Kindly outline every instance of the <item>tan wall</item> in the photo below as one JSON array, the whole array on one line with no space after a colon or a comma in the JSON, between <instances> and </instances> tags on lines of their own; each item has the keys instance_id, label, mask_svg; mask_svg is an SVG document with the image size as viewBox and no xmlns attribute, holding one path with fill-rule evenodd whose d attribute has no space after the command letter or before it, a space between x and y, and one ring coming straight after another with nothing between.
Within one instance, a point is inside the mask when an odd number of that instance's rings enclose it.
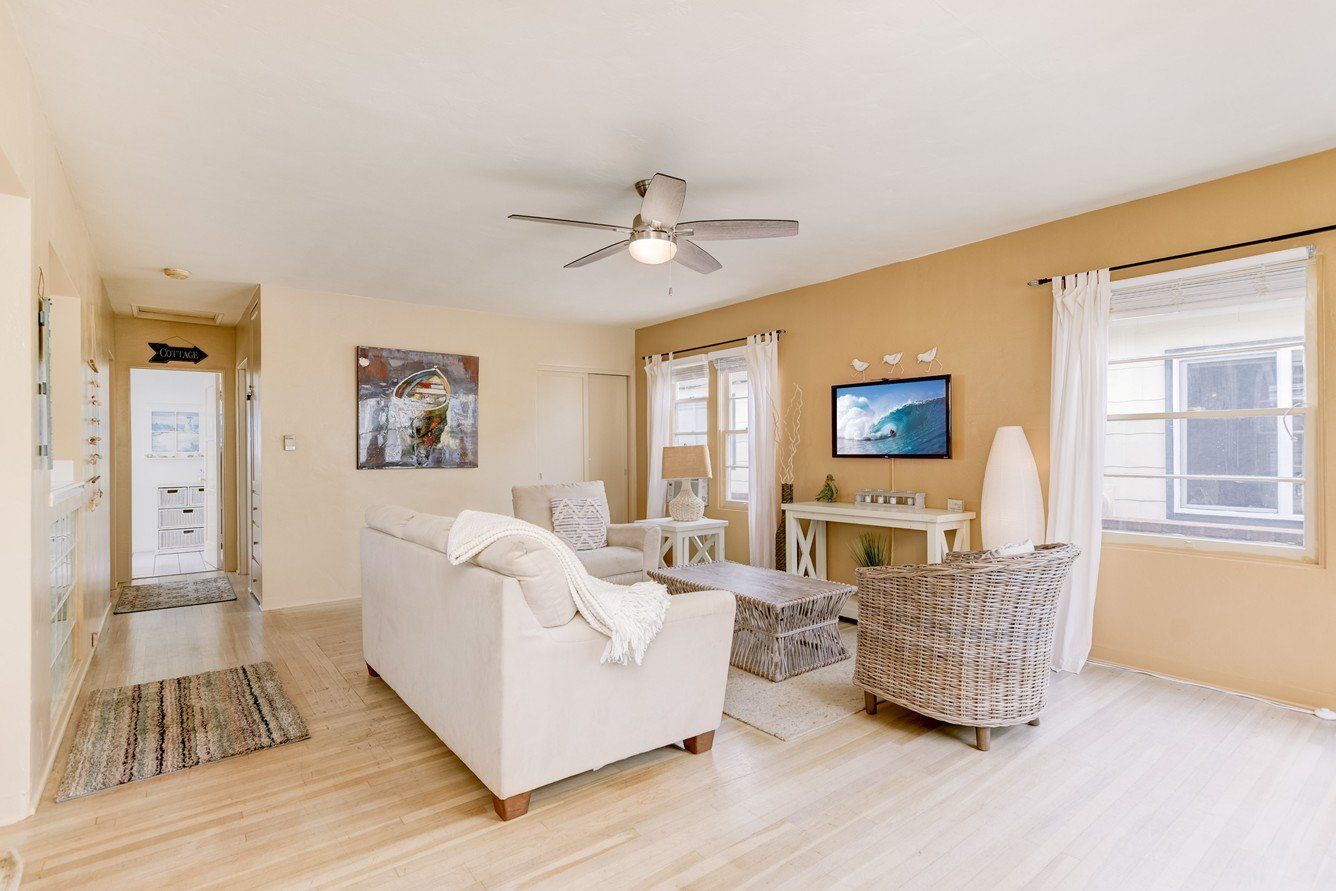
<instances>
[{"instance_id":1,"label":"tan wall","mask_svg":"<svg viewBox=\"0 0 1336 891\"><path fill-rule=\"evenodd\" d=\"M0 325L6 344L0 355L0 414L6 425L0 440L0 592L0 739L0 824L26 816L42 781L59 729L51 720L49 628L49 470L36 457L36 303L39 272L55 281L52 257L58 254L62 268L60 293L81 298L83 360L93 359L104 369L111 358L108 329L111 311L84 224L71 194L42 113L26 60L7 13L0 5ZM97 631L109 600L109 510L104 506L86 516L79 526L83 622L74 652L86 664L89 632Z\"/></svg>"},{"instance_id":2,"label":"tan wall","mask_svg":"<svg viewBox=\"0 0 1336 891\"><path fill-rule=\"evenodd\" d=\"M1030 439L1046 489L1051 327L1049 290L1025 287L1028 279L1110 265L1336 223L1336 151L1317 155L1025 230L967 246L642 329L635 335L638 355L776 328L788 329L779 353L785 396L798 381L807 395L796 497L810 500L827 472L834 473L846 501L860 485L923 489L936 508L955 495L977 509L988 448L997 425L1021 424ZM1104 547L1093 656L1308 705L1336 705L1336 650L1329 637L1336 624L1336 577L1326 560L1326 531L1333 525L1334 500L1320 478L1314 484L1321 564L1299 565L1189 552L1112 545ZM850 359L857 356L878 366L882 353L904 351L912 372L914 354L936 344L953 382L953 459L881 461L830 458L830 385L851 380ZM1336 375L1326 353L1335 325L1329 296L1336 285L1336 237L1330 234L1295 242L1316 244L1321 263L1319 370L1320 399L1336 399ZM853 579L848 549L855 527L832 527L829 570L832 578ZM1329 468L1336 457L1333 412L1323 411L1318 423L1320 464ZM922 559L922 539L906 532L896 535L896 562ZM746 538L730 527L730 555L745 556ZM644 467L644 415L638 417L639 466ZM1192 261L1138 271L1163 271ZM645 480L637 482L643 510ZM1249 252L1213 255L1219 261ZM643 375L637 381L643 405Z\"/></svg>"},{"instance_id":3,"label":"tan wall","mask_svg":"<svg viewBox=\"0 0 1336 891\"><path fill-rule=\"evenodd\" d=\"M111 453L114 463L113 507L115 523L114 573L119 582L131 578L131 489L132 483L130 437L130 368L159 368L221 372L224 404L220 485L223 507L222 531L225 568L236 568L236 417L232 408L235 404L235 364L236 330L230 327L185 324L117 316L114 325L117 362L112 375L113 436ZM187 363L149 364L149 342L165 342L175 336L203 349L208 357L197 365Z\"/></svg>"},{"instance_id":4,"label":"tan wall","mask_svg":"<svg viewBox=\"0 0 1336 891\"><path fill-rule=\"evenodd\" d=\"M633 334L629 328L570 324L263 285L262 290L264 389L262 402L263 602L266 609L359 596L360 587L359 534L367 506L391 502L434 513L453 514L467 507L510 514L510 486L537 481L536 429L538 366L560 366L631 371ZM480 358L478 468L356 470L355 347L361 345L476 355ZM297 451L282 451L283 434L296 435Z\"/></svg>"}]
</instances>

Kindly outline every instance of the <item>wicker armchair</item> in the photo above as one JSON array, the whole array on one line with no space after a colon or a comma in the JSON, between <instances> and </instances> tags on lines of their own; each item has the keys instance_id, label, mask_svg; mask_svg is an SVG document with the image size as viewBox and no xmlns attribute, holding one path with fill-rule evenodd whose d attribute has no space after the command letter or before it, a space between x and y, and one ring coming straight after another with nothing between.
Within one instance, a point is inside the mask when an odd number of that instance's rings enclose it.
<instances>
[{"instance_id":1,"label":"wicker armchair","mask_svg":"<svg viewBox=\"0 0 1336 891\"><path fill-rule=\"evenodd\" d=\"M866 712L875 714L879 698L948 723L976 727L977 748L988 751L991 728L1026 723L1037 724L1046 703L1058 597L1080 548L1069 544L1040 545L1032 554L999 558L980 552L948 554L943 564L859 568L856 572L859 590L859 630L853 683L864 689Z\"/></svg>"}]
</instances>

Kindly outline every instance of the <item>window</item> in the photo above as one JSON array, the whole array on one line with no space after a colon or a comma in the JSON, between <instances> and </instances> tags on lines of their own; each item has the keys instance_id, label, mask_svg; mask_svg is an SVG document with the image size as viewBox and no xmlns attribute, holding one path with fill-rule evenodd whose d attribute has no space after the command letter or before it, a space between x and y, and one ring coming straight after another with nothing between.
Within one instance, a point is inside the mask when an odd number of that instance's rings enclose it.
<instances>
[{"instance_id":1,"label":"window","mask_svg":"<svg viewBox=\"0 0 1336 891\"><path fill-rule=\"evenodd\" d=\"M1313 552L1304 491L1307 466L1305 420L1317 398L1308 388L1312 315L1307 248L1114 283L1110 328L1103 527L1107 531L1217 547L1308 555Z\"/></svg>"},{"instance_id":2,"label":"window","mask_svg":"<svg viewBox=\"0 0 1336 891\"><path fill-rule=\"evenodd\" d=\"M748 415L749 387L746 368L738 370L722 370L719 375L720 411L720 428L722 442L723 466L723 494L726 501L747 503L749 495L748 440Z\"/></svg>"},{"instance_id":3,"label":"window","mask_svg":"<svg viewBox=\"0 0 1336 891\"><path fill-rule=\"evenodd\" d=\"M705 363L700 363L673 367L673 380L672 445L708 445L708 407L709 381Z\"/></svg>"},{"instance_id":4,"label":"window","mask_svg":"<svg viewBox=\"0 0 1336 891\"><path fill-rule=\"evenodd\" d=\"M150 431L151 455L155 457L174 457L197 456L201 453L200 442L200 413L154 410L150 414Z\"/></svg>"}]
</instances>

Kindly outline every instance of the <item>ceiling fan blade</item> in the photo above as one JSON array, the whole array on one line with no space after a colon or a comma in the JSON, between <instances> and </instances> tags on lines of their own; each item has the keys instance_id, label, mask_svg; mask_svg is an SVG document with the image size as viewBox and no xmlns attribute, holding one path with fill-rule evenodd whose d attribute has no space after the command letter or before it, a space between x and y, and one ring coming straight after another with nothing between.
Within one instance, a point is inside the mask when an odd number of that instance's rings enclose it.
<instances>
[{"instance_id":1,"label":"ceiling fan blade","mask_svg":"<svg viewBox=\"0 0 1336 891\"><path fill-rule=\"evenodd\" d=\"M519 214L512 214L507 217L509 219L570 226L590 228L622 232L631 232L632 228L609 224L553 218Z\"/></svg>"},{"instance_id":2,"label":"ceiling fan blade","mask_svg":"<svg viewBox=\"0 0 1336 891\"><path fill-rule=\"evenodd\" d=\"M793 220L768 220L737 219L733 220L704 220L679 223L677 228L690 230L690 237L700 240L722 240L768 238L794 236L798 234L799 223Z\"/></svg>"},{"instance_id":3,"label":"ceiling fan blade","mask_svg":"<svg viewBox=\"0 0 1336 891\"><path fill-rule=\"evenodd\" d=\"M620 252L630 244L629 239L605 247L577 259L567 264L562 268L575 268L585 266Z\"/></svg>"},{"instance_id":4,"label":"ceiling fan blade","mask_svg":"<svg viewBox=\"0 0 1336 891\"><path fill-rule=\"evenodd\" d=\"M678 249L674 257L675 261L699 273L708 274L722 268L722 264L714 257L699 246L688 240L680 238L677 241Z\"/></svg>"},{"instance_id":5,"label":"ceiling fan blade","mask_svg":"<svg viewBox=\"0 0 1336 891\"><path fill-rule=\"evenodd\" d=\"M662 226L671 227L677 224L684 202L687 184L685 180L660 173L656 173L651 179L643 198L640 216L645 223L656 223Z\"/></svg>"}]
</instances>

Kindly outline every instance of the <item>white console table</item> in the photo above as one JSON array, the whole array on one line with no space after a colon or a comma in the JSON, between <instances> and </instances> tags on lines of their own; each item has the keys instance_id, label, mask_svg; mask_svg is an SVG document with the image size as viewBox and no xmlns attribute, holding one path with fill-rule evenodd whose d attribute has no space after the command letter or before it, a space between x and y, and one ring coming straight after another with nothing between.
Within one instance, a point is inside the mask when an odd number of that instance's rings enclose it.
<instances>
[{"instance_id":1,"label":"white console table","mask_svg":"<svg viewBox=\"0 0 1336 891\"><path fill-rule=\"evenodd\" d=\"M659 562L666 568L668 553L672 553L672 567L678 567L725 560L725 532L729 521L706 518L697 521L685 522L675 521L668 517L634 521L638 524L658 526L663 535Z\"/></svg>"},{"instance_id":2,"label":"white console table","mask_svg":"<svg viewBox=\"0 0 1336 891\"><path fill-rule=\"evenodd\" d=\"M927 563L940 563L947 551L967 551L970 547L970 521L976 517L974 512L898 506L875 505L863 506L847 503L801 502L781 505L786 515L786 570L791 573L822 579L827 579L827 524L832 522L886 528L916 530L926 533ZM851 597L850 611L842 611L842 615L856 618L856 605ZM948 544L947 531L955 533ZM806 520L806 531L801 527Z\"/></svg>"}]
</instances>

